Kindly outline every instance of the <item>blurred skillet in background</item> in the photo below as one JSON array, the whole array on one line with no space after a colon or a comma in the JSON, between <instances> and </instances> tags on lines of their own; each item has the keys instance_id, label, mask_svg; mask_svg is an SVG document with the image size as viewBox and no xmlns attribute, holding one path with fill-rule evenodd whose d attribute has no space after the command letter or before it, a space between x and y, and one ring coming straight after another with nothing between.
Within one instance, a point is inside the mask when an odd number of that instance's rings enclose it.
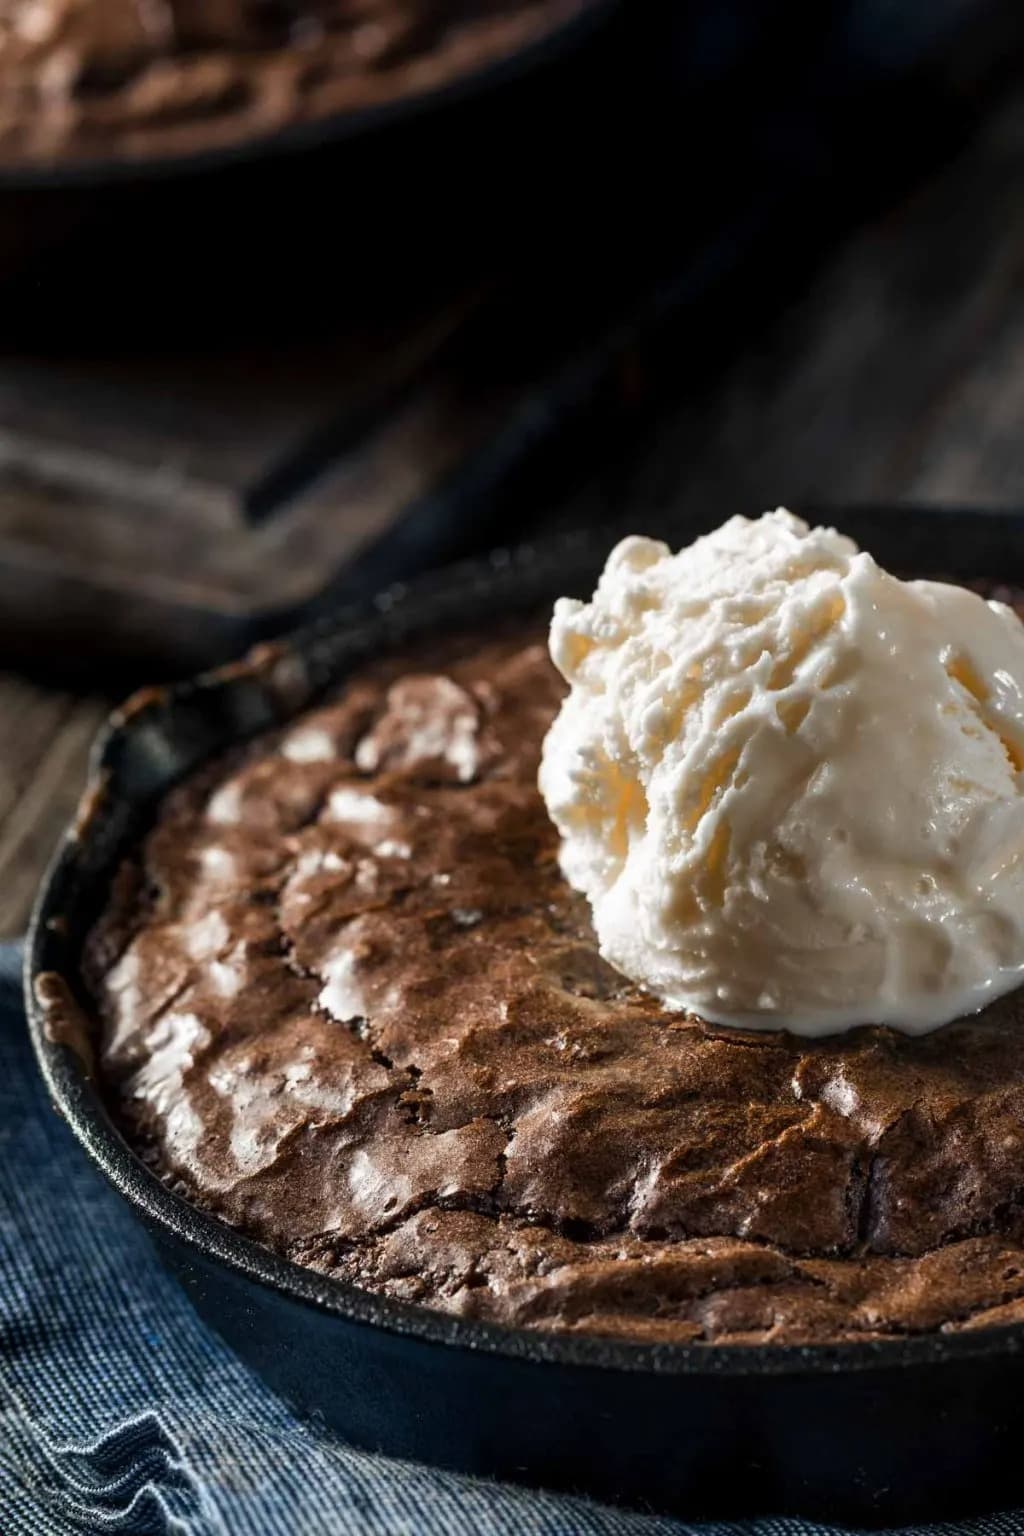
<instances>
[{"instance_id":1,"label":"blurred skillet in background","mask_svg":"<svg viewBox=\"0 0 1024 1536\"><path fill-rule=\"evenodd\" d=\"M321 114L287 80L262 117L219 109L214 83L200 79L189 111L176 104L173 67L167 88L168 125L121 136L60 139L60 126L19 159L16 102L4 109L5 35L0 29L0 269L8 337L35 350L72 344L148 348L168 335L178 345L316 332L360 309L363 297L527 266L549 272L549 286L599 279L613 296L707 248L728 218L747 218L753 204L785 204L827 177L854 213L862 179L881 183L957 131L934 120L913 76L954 55L962 78L1007 51L999 21L1009 0L908 0L895 17L875 0L827 0L812 12L797 0L770 9L740 0L463 0L447 10L496 22L522 12L533 19L516 46L450 62L447 76L413 67L432 56L426 45L381 79L379 99ZM275 16L267 31L282 34L282 18L329 12L328 0L217 0L206 29L225 31L220 13ZM896 121L887 121L885 160L876 154L878 92L897 91ZM373 16L422 9L429 17L437 0L357 0ZM173 11L203 15L196 0L174 0ZM216 72L219 54L183 56ZM102 71L82 89L104 100ZM14 114L13 136L4 149L5 111ZM69 0L95 12L110 0ZM131 0L118 0L113 12L143 10Z\"/></svg>"},{"instance_id":2,"label":"blurred skillet in background","mask_svg":"<svg viewBox=\"0 0 1024 1536\"><path fill-rule=\"evenodd\" d=\"M431 264L421 247L467 217L504 217L510 200L502 184L517 163L528 165L551 134L566 99L587 110L573 88L620 6L618 0L361 0L348 7L322 0L221 0L207 10L196 0L156 0L156 4L72 0L52 7L55 36L19 38L17 17L0 21L0 283L15 285L8 336L37 350L80 340L93 347L205 334L212 325L223 338L267 327L293 334L336 303L343 315L353 284L395 282L400 242L405 273ZM36 9L44 32L52 0L43 0ZM168 17L153 40L146 19ZM144 39L118 36L124 24Z\"/></svg>"},{"instance_id":3,"label":"blurred skillet in background","mask_svg":"<svg viewBox=\"0 0 1024 1536\"><path fill-rule=\"evenodd\" d=\"M494 86L539 65L579 40L618 0L354 0L216 0L146 0L146 4L105 0L40 0L0 24L0 186L100 186L120 177L188 172L285 149L307 148L338 140Z\"/></svg>"}]
</instances>

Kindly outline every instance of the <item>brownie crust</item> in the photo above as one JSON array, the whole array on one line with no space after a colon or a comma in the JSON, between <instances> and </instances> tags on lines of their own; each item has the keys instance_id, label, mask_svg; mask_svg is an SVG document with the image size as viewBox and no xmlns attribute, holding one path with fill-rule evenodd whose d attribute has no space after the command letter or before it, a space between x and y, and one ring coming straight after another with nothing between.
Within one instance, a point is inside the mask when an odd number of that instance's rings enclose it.
<instances>
[{"instance_id":1,"label":"brownie crust","mask_svg":"<svg viewBox=\"0 0 1024 1536\"><path fill-rule=\"evenodd\" d=\"M1024 1002L1012 993L978 1016L916 1039L876 1026L818 1041L713 1028L646 995L600 960L584 903L560 877L557 840L535 785L540 743L563 692L537 630L372 666L290 727L209 768L170 794L138 856L125 862L87 952L86 974L102 1019L102 1069L112 1105L131 1142L174 1189L290 1259L367 1289L475 1319L652 1341L805 1344L979 1327L1024 1319Z\"/></svg>"}]
</instances>

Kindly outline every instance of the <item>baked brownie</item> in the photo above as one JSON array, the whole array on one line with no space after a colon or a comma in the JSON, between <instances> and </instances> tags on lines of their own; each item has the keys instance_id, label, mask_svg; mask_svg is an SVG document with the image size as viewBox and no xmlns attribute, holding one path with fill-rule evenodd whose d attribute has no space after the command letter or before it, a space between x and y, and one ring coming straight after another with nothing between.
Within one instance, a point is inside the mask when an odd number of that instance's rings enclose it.
<instances>
[{"instance_id":1,"label":"baked brownie","mask_svg":"<svg viewBox=\"0 0 1024 1536\"><path fill-rule=\"evenodd\" d=\"M586 0L393 0L104 0L15 0L0 13L0 163L81 156L139 157L191 152L274 131L291 123L369 107L434 88L510 54L586 7Z\"/></svg>"},{"instance_id":2,"label":"baked brownie","mask_svg":"<svg viewBox=\"0 0 1024 1536\"><path fill-rule=\"evenodd\" d=\"M500 1323L658 1341L759 1342L829 1341L982 1326L1024 1318L1024 1016L1021 994L1003 997L984 1014L916 1039L874 1026L822 1041L722 1030L666 1009L601 962L585 904L559 876L557 840L535 786L539 745L563 692L538 629L445 654L376 664L287 730L207 770L170 794L138 858L126 864L89 947L87 972L103 1021L102 1061L111 1099L131 1141L177 1191L295 1261L377 1292Z\"/></svg>"}]
</instances>

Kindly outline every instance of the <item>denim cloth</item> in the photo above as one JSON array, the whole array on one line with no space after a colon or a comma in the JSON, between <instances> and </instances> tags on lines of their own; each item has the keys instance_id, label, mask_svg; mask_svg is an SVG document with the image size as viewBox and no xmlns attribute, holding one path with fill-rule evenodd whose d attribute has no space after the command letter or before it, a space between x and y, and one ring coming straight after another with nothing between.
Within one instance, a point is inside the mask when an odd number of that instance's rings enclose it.
<instances>
[{"instance_id":1,"label":"denim cloth","mask_svg":"<svg viewBox=\"0 0 1024 1536\"><path fill-rule=\"evenodd\" d=\"M47 1102L32 1061L21 1009L16 950L0 946L0 1536L170 1536L627 1536L675 1536L697 1529L709 1536L819 1536L823 1529L799 1521L765 1520L752 1524L693 1527L672 1519L619 1511L578 1499L501 1486L355 1450L311 1423L301 1422L203 1325L157 1260L127 1207L91 1167ZM982 1536L1024 1536L1024 1518L1002 1516L959 1527Z\"/></svg>"}]
</instances>

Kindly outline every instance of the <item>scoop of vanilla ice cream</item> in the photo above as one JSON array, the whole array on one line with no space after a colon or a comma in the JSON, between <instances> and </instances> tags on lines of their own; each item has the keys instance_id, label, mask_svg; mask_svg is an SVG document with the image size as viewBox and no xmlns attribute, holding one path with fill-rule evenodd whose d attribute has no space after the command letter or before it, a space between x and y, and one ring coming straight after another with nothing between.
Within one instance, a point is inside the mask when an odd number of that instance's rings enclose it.
<instances>
[{"instance_id":1,"label":"scoop of vanilla ice cream","mask_svg":"<svg viewBox=\"0 0 1024 1536\"><path fill-rule=\"evenodd\" d=\"M836 530L809 527L782 509L753 521L738 516L674 556L661 541L629 537L612 550L592 601L558 600L551 629L551 654L571 689L545 741L539 787L562 838L561 861L567 880L589 898L602 954L621 971L668 1002L717 1023L819 1035L874 1021L919 1034L976 1009L1020 982L1024 959L1024 628L1010 609L951 584L896 580Z\"/></svg>"}]
</instances>

